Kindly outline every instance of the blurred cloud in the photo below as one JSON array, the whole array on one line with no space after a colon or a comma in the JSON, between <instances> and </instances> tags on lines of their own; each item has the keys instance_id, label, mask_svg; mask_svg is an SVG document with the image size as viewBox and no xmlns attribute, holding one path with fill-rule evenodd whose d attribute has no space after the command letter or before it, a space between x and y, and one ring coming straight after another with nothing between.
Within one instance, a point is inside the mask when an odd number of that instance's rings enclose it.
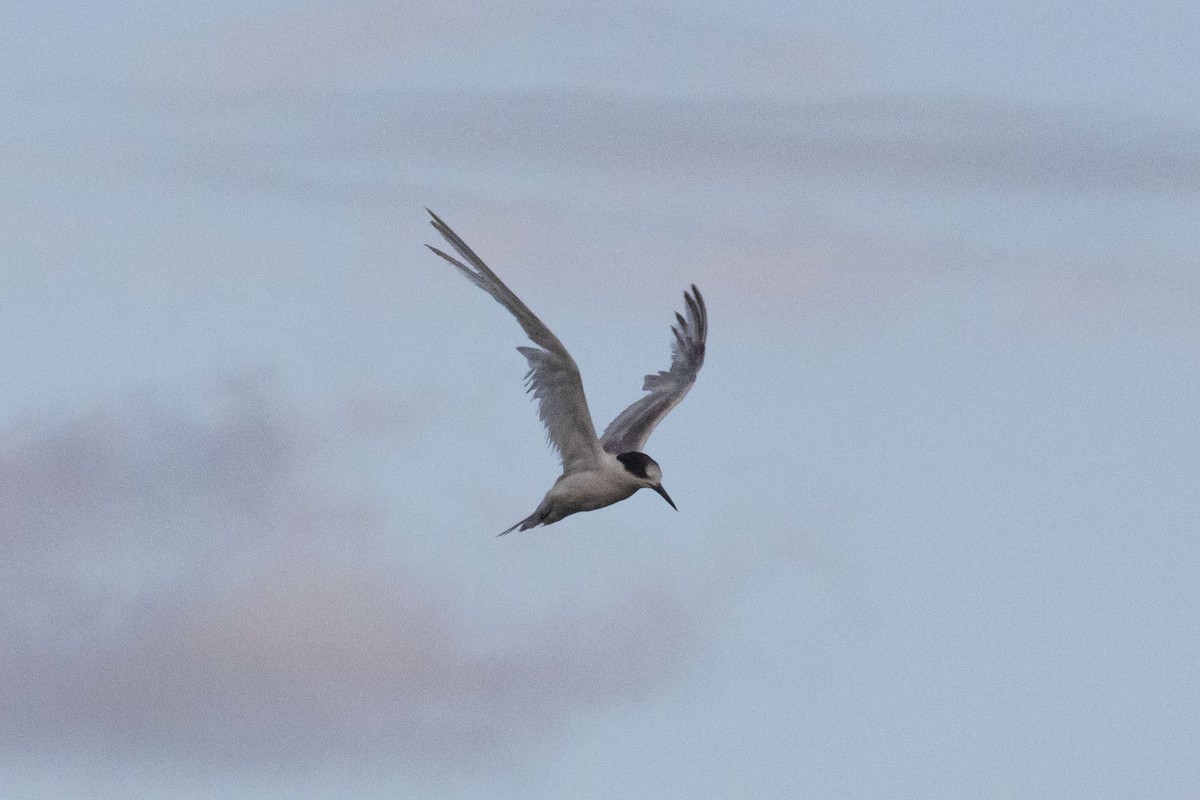
<instances>
[{"instance_id":1,"label":"blurred cloud","mask_svg":"<svg viewBox=\"0 0 1200 800\"><path fill-rule=\"evenodd\" d=\"M100 91L105 101L128 105L145 127L122 132L141 139L137 154L155 171L203 176L275 191L290 185L298 194L322 187L373 202L396 196L396 186L422 184L436 174L454 180L465 172L556 174L572 187L581 181L623 185L629 182L764 190L829 183L914 190L962 188L1061 194L1142 192L1190 196L1200 188L1200 130L1175 121L967 96L850 95L828 100L780 101L745 98L636 98L609 92L554 91L506 92L399 90L354 92L306 89L255 89L238 96L179 90L148 94L142 89Z\"/></svg>"},{"instance_id":2,"label":"blurred cloud","mask_svg":"<svg viewBox=\"0 0 1200 800\"><path fill-rule=\"evenodd\" d=\"M745 20L743 15L677 13L652 4L633 2L601 7L579 2L534 2L519 6L455 2L431 5L402 0L344 3L319 2L245 13L202 30L146 39L142 58L154 65L153 75L224 93L266 88L336 85L346 81L430 86L448 82L462 86L524 85L531 87L574 85L635 92L731 92L789 96L842 90L861 81L865 66L860 51L847 39L833 34ZM543 69L548 59L558 64L553 75ZM483 68L490 64L503 65L499 72Z\"/></svg>"},{"instance_id":3,"label":"blurred cloud","mask_svg":"<svg viewBox=\"0 0 1200 800\"><path fill-rule=\"evenodd\" d=\"M200 763L289 764L298 759L387 760L419 767L480 762L597 705L643 695L672 674L695 638L696 607L657 575L633 576L620 592L586 603L505 620L503 637L486 628L450 581L415 577L395 543L381 498L337 488L321 475L323 439L351 447L356 410L340 415L298 414L269 383L252 379L188 403L151 399L119 403L60 421L26 421L4 429L0 476L0 548L1 635L0 746L9 755L74 752L121 759L147 756Z\"/></svg>"},{"instance_id":4,"label":"blurred cloud","mask_svg":"<svg viewBox=\"0 0 1200 800\"><path fill-rule=\"evenodd\" d=\"M819 297L894 302L931 281L984 275L1028 294L1027 305L1041 316L1163 306L1173 318L1195 311L1194 253L1170 220L1186 216L1200 190L1200 131L1177 121L970 96L850 95L823 99L636 97L608 91L502 91L459 89L328 89L284 85L282 89L248 86L237 92L157 86L115 87L69 102L104 106L96 138L58 149L120 175L184 190L199 188L350 208L375 216L380 232L395 226L393 209L434 204L461 223L494 261L563 263L618 279L646 281L646 263L691 262L688 278L716 286L728 296L797 302ZM1156 204L1161 213L1130 218L1125 208ZM1163 280L1146 283L1136 274L1149 263ZM538 198L541 183L557 187L553 202ZM107 161L87 156L103 146Z\"/></svg>"}]
</instances>

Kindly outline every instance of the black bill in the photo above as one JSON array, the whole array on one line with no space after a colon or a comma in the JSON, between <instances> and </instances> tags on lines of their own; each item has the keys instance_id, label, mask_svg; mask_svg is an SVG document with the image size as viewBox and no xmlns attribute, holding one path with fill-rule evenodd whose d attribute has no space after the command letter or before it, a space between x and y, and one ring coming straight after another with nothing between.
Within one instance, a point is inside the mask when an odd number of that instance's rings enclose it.
<instances>
[{"instance_id":1,"label":"black bill","mask_svg":"<svg viewBox=\"0 0 1200 800\"><path fill-rule=\"evenodd\" d=\"M666 501L673 509L678 510L674 503L664 488L660 484L651 487L666 500Z\"/></svg>"}]
</instances>

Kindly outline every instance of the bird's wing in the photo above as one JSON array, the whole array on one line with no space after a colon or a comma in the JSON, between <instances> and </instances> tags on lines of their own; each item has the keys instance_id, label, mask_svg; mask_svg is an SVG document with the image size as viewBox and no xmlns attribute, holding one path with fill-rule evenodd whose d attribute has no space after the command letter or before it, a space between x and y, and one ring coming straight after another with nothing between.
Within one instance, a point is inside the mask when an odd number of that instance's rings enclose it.
<instances>
[{"instance_id":1,"label":"bird's wing","mask_svg":"<svg viewBox=\"0 0 1200 800\"><path fill-rule=\"evenodd\" d=\"M686 317L676 313L677 325L673 326L672 362L669 370L645 376L643 390L650 392L624 410L609 424L600 440L605 451L614 454L641 450L656 426L686 395L694 383L704 360L707 331L707 313L703 298L696 286L692 284L690 293L685 291Z\"/></svg>"},{"instance_id":2,"label":"bird's wing","mask_svg":"<svg viewBox=\"0 0 1200 800\"><path fill-rule=\"evenodd\" d=\"M517 347L529 362L530 370L526 377L528 389L539 403L539 416L546 428L550 445L560 453L565 475L599 466L601 452L577 365L560 341L469 247L466 243L437 216L430 211L433 226L467 263L462 262L434 247L428 248L453 265L473 283L484 290L512 313L531 340L539 347Z\"/></svg>"}]
</instances>

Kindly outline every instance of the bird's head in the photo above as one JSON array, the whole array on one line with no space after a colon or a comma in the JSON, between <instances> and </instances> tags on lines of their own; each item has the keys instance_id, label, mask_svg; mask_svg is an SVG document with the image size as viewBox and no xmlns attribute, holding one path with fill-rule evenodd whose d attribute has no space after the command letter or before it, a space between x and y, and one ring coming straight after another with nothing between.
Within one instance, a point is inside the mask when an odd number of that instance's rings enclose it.
<instances>
[{"instance_id":1,"label":"bird's head","mask_svg":"<svg viewBox=\"0 0 1200 800\"><path fill-rule=\"evenodd\" d=\"M630 451L616 456L627 472L639 482L641 488L651 488L663 497L673 509L678 510L661 483L662 475L661 469L657 463L646 454L635 451Z\"/></svg>"}]
</instances>

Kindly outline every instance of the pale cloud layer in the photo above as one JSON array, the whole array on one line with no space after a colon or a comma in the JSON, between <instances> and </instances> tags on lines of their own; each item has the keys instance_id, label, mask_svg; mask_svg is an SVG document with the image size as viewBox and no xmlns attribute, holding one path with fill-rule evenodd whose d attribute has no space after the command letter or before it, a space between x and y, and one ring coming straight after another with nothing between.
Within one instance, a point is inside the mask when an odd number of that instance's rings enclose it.
<instances>
[{"instance_id":1,"label":"pale cloud layer","mask_svg":"<svg viewBox=\"0 0 1200 800\"><path fill-rule=\"evenodd\" d=\"M60 422L30 422L5 429L0 485L4 601L0 742L6 757L66 752L123 760L148 757L199 764L283 765L316 759L403 762L420 771L454 763L482 764L587 709L642 696L670 676L692 644L698 619L686 595L650 575L630 579L619 596L601 597L596 604L506 620L502 638L481 629L450 584L414 576L403 555L388 544L390 522L375 500L316 487L319 440L332 437L345 448L354 443L289 410L269 388L239 385L201 405L139 401L120 403Z\"/></svg>"},{"instance_id":2,"label":"pale cloud layer","mask_svg":"<svg viewBox=\"0 0 1200 800\"><path fill-rule=\"evenodd\" d=\"M823 95L860 84L870 69L851 37L786 24L749 21L742 14L679 14L655 4L633 2L603 7L577 2L532 2L520 6L455 2L436 4L370 1L345 3L323 2L244 13L180 36L149 35L141 44L143 62L153 65L151 84L166 80L220 93L367 82L382 85L434 86L447 83L476 88L519 85L538 87L576 85L638 93L733 93L767 96ZM549 60L558 66L551 75L542 66Z\"/></svg>"},{"instance_id":3,"label":"pale cloud layer","mask_svg":"<svg viewBox=\"0 0 1200 800\"><path fill-rule=\"evenodd\" d=\"M147 95L139 88L100 87L98 97L134 119L102 132L138 143L137 157L165 159L144 164L169 173L173 167L252 186L264 174L303 193L327 181L352 197L357 190L372 191L363 198L381 202L391 186L428 182L436 165L451 168L450 177L472 168L503 176L503 168L561 175L569 182L667 181L683 186L723 186L743 193L747 185L778 188L833 183L914 190L959 189L1074 194L1145 192L1188 197L1200 189L1200 132L1186 122L966 96L852 95L832 100L773 101L742 98L689 99L629 97L610 92L346 91L256 89L234 96L170 88ZM89 99L72 91L65 102L86 104Z\"/></svg>"},{"instance_id":4,"label":"pale cloud layer","mask_svg":"<svg viewBox=\"0 0 1200 800\"><path fill-rule=\"evenodd\" d=\"M1040 318L1090 309L1105 313L1158 305L1169 318L1185 319L1196 312L1195 247L1178 231L1200 194L1200 132L1179 121L967 97L860 96L802 102L753 99L639 99L608 93L256 89L240 96L208 93L104 89L94 137L53 143L17 126L25 161L60 169L63 157L106 181L132 181L180 192L210 191L343 208L373 217L372 224L393 243L389 258L402 258L409 239L421 236L420 207L433 204L498 265L569 264L587 274L674 291L678 273L749 301L904 301L907 287L987 275L998 284L1027 293L1030 310ZM183 246L164 245L166 269L206 260L213 265L244 262L236 252L213 252L193 232L172 234ZM98 107L96 98L61 97L62 109ZM541 180L560 187L552 203L531 190ZM498 185L505 196L477 191L480 185Z\"/></svg>"},{"instance_id":5,"label":"pale cloud layer","mask_svg":"<svg viewBox=\"0 0 1200 800\"><path fill-rule=\"evenodd\" d=\"M43 174L61 175L68 187L84 176L80 204L109 184L135 195L146 189L187 196L229 194L371 217L375 235L391 238L393 262L420 233L420 208L429 204L460 226L499 264L569 265L588 281L603 275L663 292L697 278L750 304L903 303L910 288L985 275L1008 291L1024 292L1032 315L1048 319L1158 307L1175 325L1196 313L1195 246L1181 229L1200 209L1200 132L1191 116L981 92L897 89L873 73L857 42L831 28L653 12L635 3L602 12L575 4L536 4L524 10L368 2L278 7L146 28L131 39L126 69L46 79L50 94L15 93L16 113L0 125L20 185L40 186ZM198 276L217 270L233 276L264 269L197 227L168 218L139 233L136 207L116 226L160 247L143 259ZM37 200L15 195L10 214L22 231L42 226L53 243L77 225L55 200L36 215ZM516 56L499 70L486 70L493 49ZM611 36L623 59L595 44L598 30ZM551 60L561 67L549 81L542 67ZM294 257L286 253L276 262L285 275ZM539 36L551 20L559 36Z\"/></svg>"}]
</instances>

